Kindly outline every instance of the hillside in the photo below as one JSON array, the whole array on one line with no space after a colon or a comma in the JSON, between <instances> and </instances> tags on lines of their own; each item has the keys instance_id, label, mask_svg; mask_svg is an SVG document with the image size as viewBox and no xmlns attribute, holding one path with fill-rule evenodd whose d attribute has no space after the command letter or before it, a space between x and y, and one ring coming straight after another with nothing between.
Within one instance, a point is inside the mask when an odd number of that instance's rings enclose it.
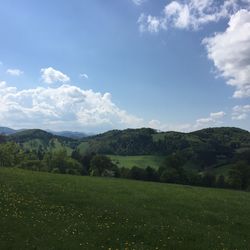
<instances>
[{"instance_id":1,"label":"hillside","mask_svg":"<svg viewBox=\"0 0 250 250\"><path fill-rule=\"evenodd\" d=\"M58 136L71 138L72 139L80 139L84 138L88 136L88 134L80 132L66 131L62 131L58 132L54 131L48 131L48 132Z\"/></svg>"},{"instance_id":2,"label":"hillside","mask_svg":"<svg viewBox=\"0 0 250 250\"><path fill-rule=\"evenodd\" d=\"M236 128L224 127L218 128L209 128L189 133L173 132L158 132L152 129L147 128L137 129L115 130L109 131L105 133L83 139L83 142L88 142L88 146L91 150L107 154L134 155L157 154L166 154L178 150L201 147L205 145L211 147L215 146L219 148L221 146L235 149L250 148L250 134L248 131Z\"/></svg>"},{"instance_id":3,"label":"hillside","mask_svg":"<svg viewBox=\"0 0 250 250\"><path fill-rule=\"evenodd\" d=\"M183 249L187 250L200 249L248 249L250 242L250 220L249 216L250 204L250 194L245 192L201 188L186 186L151 183L118 179L90 177L77 177L20 170L0 168L0 249L121 249Z\"/></svg>"},{"instance_id":4,"label":"hillside","mask_svg":"<svg viewBox=\"0 0 250 250\"><path fill-rule=\"evenodd\" d=\"M17 132L18 131L7 127L0 127L0 134L5 135L9 135Z\"/></svg>"},{"instance_id":5,"label":"hillside","mask_svg":"<svg viewBox=\"0 0 250 250\"><path fill-rule=\"evenodd\" d=\"M45 151L50 150L50 151L66 148L69 153L71 153L73 149L73 148L77 146L77 141L73 139L52 134L48 132L38 129L29 129L31 130L26 130L18 132L12 134L7 137L9 141L13 141L20 144L26 150L36 151L41 150Z\"/></svg>"},{"instance_id":6,"label":"hillside","mask_svg":"<svg viewBox=\"0 0 250 250\"><path fill-rule=\"evenodd\" d=\"M197 171L212 170L216 173L222 173L226 175L231 165L237 159L239 155L250 150L250 132L237 128L222 127L220 128L209 128L189 133L171 132L157 132L156 130L148 128L119 130L114 130L101 134L84 138L80 140L54 134L38 129L26 130L17 132L8 136L8 140L17 142L26 150L39 151L37 150L48 151L52 151L65 148L69 155L77 148L81 155L93 153L108 155L119 167L123 167L130 168L135 166L144 168L148 166L158 169L162 164L166 156L178 153L181 157L185 168Z\"/></svg>"},{"instance_id":7,"label":"hillside","mask_svg":"<svg viewBox=\"0 0 250 250\"><path fill-rule=\"evenodd\" d=\"M78 147L81 152L96 152L102 154L121 156L134 156L153 155L164 156L174 154L178 151L183 157L187 168L194 168L198 170L204 169L215 168L232 163L237 154L250 149L250 132L236 128L222 127L220 128L209 128L189 133L171 132L158 132L152 129L145 128L141 129L114 130L106 133L91 137L85 138Z\"/></svg>"}]
</instances>

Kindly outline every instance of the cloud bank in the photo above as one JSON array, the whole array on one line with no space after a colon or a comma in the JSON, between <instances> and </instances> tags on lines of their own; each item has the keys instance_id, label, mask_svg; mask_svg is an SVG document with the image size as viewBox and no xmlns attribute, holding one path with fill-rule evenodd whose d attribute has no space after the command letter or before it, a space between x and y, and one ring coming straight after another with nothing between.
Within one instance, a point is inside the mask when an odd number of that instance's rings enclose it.
<instances>
[{"instance_id":1,"label":"cloud bank","mask_svg":"<svg viewBox=\"0 0 250 250\"><path fill-rule=\"evenodd\" d=\"M92 90L83 90L75 86L65 84L57 88L43 87L39 87L31 89L20 90L20 91L13 87L8 87L6 82L0 82L0 123L10 127L27 128L46 128L53 129L91 131L110 129L114 127L119 128L142 126L142 119L127 113L126 111L119 108L112 102L112 98L110 93L101 94Z\"/></svg>"},{"instance_id":2,"label":"cloud bank","mask_svg":"<svg viewBox=\"0 0 250 250\"><path fill-rule=\"evenodd\" d=\"M210 113L210 117L198 119L192 124L166 124L156 120L146 121L141 118L131 114L120 108L112 101L112 97L110 93L101 93L91 90L84 90L78 87L68 84L64 84L59 87L38 87L30 89L19 90L14 87L9 87L5 81L0 82L0 124L15 128L36 128L58 130L72 130L92 132L101 132L112 129L121 129L130 128L149 127L163 131L167 131L172 130L186 132L210 126L217 126L221 124L223 119L226 114L222 111L215 113ZM245 107L245 110L250 110L249 107ZM235 108L235 112L241 112Z\"/></svg>"}]
</instances>

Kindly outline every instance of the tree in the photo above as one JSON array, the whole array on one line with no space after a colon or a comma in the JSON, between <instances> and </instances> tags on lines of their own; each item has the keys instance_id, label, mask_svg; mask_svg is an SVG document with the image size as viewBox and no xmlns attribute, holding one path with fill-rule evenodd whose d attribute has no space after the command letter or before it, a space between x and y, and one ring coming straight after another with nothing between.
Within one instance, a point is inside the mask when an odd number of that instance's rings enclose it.
<instances>
[{"instance_id":1,"label":"tree","mask_svg":"<svg viewBox=\"0 0 250 250\"><path fill-rule=\"evenodd\" d=\"M145 170L146 180L149 181L159 181L159 176L158 172L154 169L152 167L148 166Z\"/></svg>"},{"instance_id":2,"label":"tree","mask_svg":"<svg viewBox=\"0 0 250 250\"><path fill-rule=\"evenodd\" d=\"M164 163L159 169L160 180L164 182L177 183L183 184L187 184L187 180L186 173L183 167L185 160L183 156L179 153L175 153L166 157Z\"/></svg>"},{"instance_id":3,"label":"tree","mask_svg":"<svg viewBox=\"0 0 250 250\"><path fill-rule=\"evenodd\" d=\"M210 172L207 172L203 175L202 180L202 185L206 187L214 187L216 182L216 178L214 174Z\"/></svg>"},{"instance_id":4,"label":"tree","mask_svg":"<svg viewBox=\"0 0 250 250\"><path fill-rule=\"evenodd\" d=\"M0 145L0 166L9 167L14 166L19 163L23 159L24 155L22 150L20 146L17 144L13 142L9 142L1 144Z\"/></svg>"},{"instance_id":5,"label":"tree","mask_svg":"<svg viewBox=\"0 0 250 250\"><path fill-rule=\"evenodd\" d=\"M95 176L116 176L116 174L118 171L116 166L111 160L111 159L106 156L101 155L97 155L93 157L90 162L90 170L89 168L90 175Z\"/></svg>"},{"instance_id":6,"label":"tree","mask_svg":"<svg viewBox=\"0 0 250 250\"><path fill-rule=\"evenodd\" d=\"M76 160L80 163L81 163L82 166L81 175L87 175L89 174L90 164L90 163L92 159L96 154L95 153L91 153L81 154L79 150L80 149L77 149L72 152L71 157Z\"/></svg>"},{"instance_id":7,"label":"tree","mask_svg":"<svg viewBox=\"0 0 250 250\"><path fill-rule=\"evenodd\" d=\"M146 180L146 171L143 169L135 166L131 168L129 172L128 176L130 179L141 180Z\"/></svg>"},{"instance_id":8,"label":"tree","mask_svg":"<svg viewBox=\"0 0 250 250\"><path fill-rule=\"evenodd\" d=\"M222 175L220 175L217 180L216 182L216 186L219 188L225 188L226 186L225 177Z\"/></svg>"},{"instance_id":9,"label":"tree","mask_svg":"<svg viewBox=\"0 0 250 250\"><path fill-rule=\"evenodd\" d=\"M178 183L180 182L180 178L179 174L177 170L173 168L168 168L170 169L165 169L161 174L160 179L162 182L173 183Z\"/></svg>"},{"instance_id":10,"label":"tree","mask_svg":"<svg viewBox=\"0 0 250 250\"><path fill-rule=\"evenodd\" d=\"M233 188L241 189L243 190L247 189L250 185L250 167L247 163L242 161L243 162L239 162L233 166L229 173L229 181Z\"/></svg>"},{"instance_id":11,"label":"tree","mask_svg":"<svg viewBox=\"0 0 250 250\"><path fill-rule=\"evenodd\" d=\"M6 142L6 137L4 135L0 134L0 144Z\"/></svg>"},{"instance_id":12,"label":"tree","mask_svg":"<svg viewBox=\"0 0 250 250\"><path fill-rule=\"evenodd\" d=\"M49 171L53 172L57 172L65 174L65 173L70 174L80 174L82 170L82 165L77 161L68 156L67 157L67 153L66 149L62 149L54 152L47 152L44 157L44 162L47 164Z\"/></svg>"}]
</instances>

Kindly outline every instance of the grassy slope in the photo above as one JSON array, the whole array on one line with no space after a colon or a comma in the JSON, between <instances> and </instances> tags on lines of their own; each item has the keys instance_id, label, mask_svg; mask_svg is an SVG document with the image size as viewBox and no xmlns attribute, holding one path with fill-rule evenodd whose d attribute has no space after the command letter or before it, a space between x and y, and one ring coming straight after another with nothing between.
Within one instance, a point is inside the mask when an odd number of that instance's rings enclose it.
<instances>
[{"instance_id":1,"label":"grassy slope","mask_svg":"<svg viewBox=\"0 0 250 250\"><path fill-rule=\"evenodd\" d=\"M143 182L115 179L111 179L88 177L79 177L33 172L15 169L2 169L0 171L0 249L150 249L237 249L248 249L250 242L250 219L249 215L250 207L250 193L225 190L221 190Z\"/></svg>"},{"instance_id":2,"label":"grassy slope","mask_svg":"<svg viewBox=\"0 0 250 250\"><path fill-rule=\"evenodd\" d=\"M153 168L158 169L159 167L163 162L165 157L163 156L150 155L134 156L124 156L112 155L108 155L114 163L121 167L131 168L135 166L142 168L147 168L145 167L149 166Z\"/></svg>"}]
</instances>

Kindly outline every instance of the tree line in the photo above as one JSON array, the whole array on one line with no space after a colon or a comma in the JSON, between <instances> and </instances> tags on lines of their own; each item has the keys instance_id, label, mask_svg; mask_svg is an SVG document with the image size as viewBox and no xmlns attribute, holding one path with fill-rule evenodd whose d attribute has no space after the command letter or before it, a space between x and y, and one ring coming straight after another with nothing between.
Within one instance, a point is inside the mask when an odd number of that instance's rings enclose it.
<instances>
[{"instance_id":1,"label":"tree line","mask_svg":"<svg viewBox=\"0 0 250 250\"><path fill-rule=\"evenodd\" d=\"M125 178L137 180L192 185L208 187L229 188L248 190L250 189L250 150L237 155L227 177L222 174L217 176L210 170L199 172L192 169L188 169L184 167L185 163L185 157L179 152L166 156L165 160L159 169L155 169L149 166L143 169L139 166L135 166L130 169L124 167L120 168L107 156L94 153L81 154L78 150L74 150L70 155L65 148L52 152L40 148L36 151L28 151L23 149L19 144L12 142L6 142L3 136L0 136L0 167L17 167L32 170L56 173L78 175L84 175L108 177Z\"/></svg>"}]
</instances>

